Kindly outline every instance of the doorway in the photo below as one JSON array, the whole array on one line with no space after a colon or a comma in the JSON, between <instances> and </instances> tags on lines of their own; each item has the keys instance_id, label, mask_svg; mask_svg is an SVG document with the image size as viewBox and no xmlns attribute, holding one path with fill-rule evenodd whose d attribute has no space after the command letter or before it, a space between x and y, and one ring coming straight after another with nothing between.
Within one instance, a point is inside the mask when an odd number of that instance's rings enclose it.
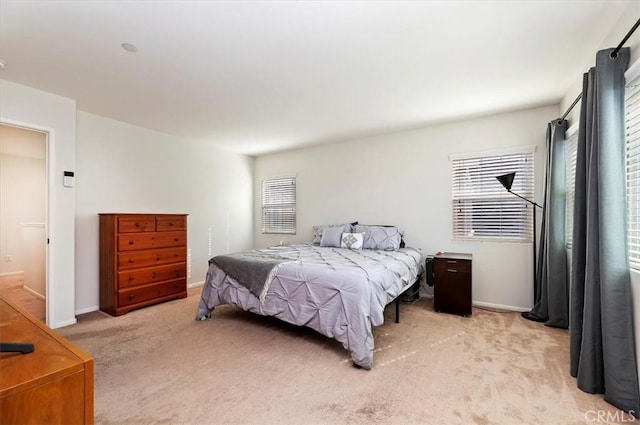
<instances>
[{"instance_id":1,"label":"doorway","mask_svg":"<svg viewBox=\"0 0 640 425\"><path fill-rule=\"evenodd\" d=\"M47 267L47 133L0 123L0 295L33 315L46 323Z\"/></svg>"}]
</instances>

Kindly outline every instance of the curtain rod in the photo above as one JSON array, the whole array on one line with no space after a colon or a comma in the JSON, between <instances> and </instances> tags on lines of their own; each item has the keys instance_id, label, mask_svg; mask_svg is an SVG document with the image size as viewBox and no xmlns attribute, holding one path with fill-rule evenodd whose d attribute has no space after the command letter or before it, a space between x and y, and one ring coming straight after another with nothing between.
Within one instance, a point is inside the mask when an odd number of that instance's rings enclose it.
<instances>
[{"instance_id":1,"label":"curtain rod","mask_svg":"<svg viewBox=\"0 0 640 425\"><path fill-rule=\"evenodd\" d=\"M566 111L562 116L558 122L558 124L560 124L564 121L567 116L575 106L581 99L582 97L582 93L580 93L574 101L569 107Z\"/></svg>"},{"instance_id":2,"label":"curtain rod","mask_svg":"<svg viewBox=\"0 0 640 425\"><path fill-rule=\"evenodd\" d=\"M640 24L640 18L629 31L625 36L617 47L611 52L610 56L615 59L616 58L619 51L630 37L633 34Z\"/></svg>"},{"instance_id":3,"label":"curtain rod","mask_svg":"<svg viewBox=\"0 0 640 425\"><path fill-rule=\"evenodd\" d=\"M630 37L636 30L640 25L640 18L633 26L624 37L617 47L611 52L610 56L613 60L616 58L618 53L623 46ZM567 116L575 106L582 98L582 93L580 93L574 101L565 112L557 123L560 124L564 121Z\"/></svg>"}]
</instances>

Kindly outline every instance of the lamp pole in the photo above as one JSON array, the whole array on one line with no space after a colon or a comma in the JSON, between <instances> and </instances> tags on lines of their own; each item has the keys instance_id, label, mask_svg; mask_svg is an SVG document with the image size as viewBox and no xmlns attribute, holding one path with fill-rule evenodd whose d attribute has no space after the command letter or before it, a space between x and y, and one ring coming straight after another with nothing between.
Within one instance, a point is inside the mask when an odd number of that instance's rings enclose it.
<instances>
[{"instance_id":1,"label":"lamp pole","mask_svg":"<svg viewBox=\"0 0 640 425\"><path fill-rule=\"evenodd\" d=\"M536 289L537 285L536 268L537 263L536 258L537 241L536 234L536 214L535 207L542 208L539 204L511 191L511 187L516 174L515 172L495 177L505 188L510 193L522 199L533 206L532 210L533 218L533 245L532 249L533 253L533 301L535 306L536 298ZM536 321L540 321L537 317L531 314L531 312L524 312L520 315L527 319Z\"/></svg>"},{"instance_id":2,"label":"lamp pole","mask_svg":"<svg viewBox=\"0 0 640 425\"><path fill-rule=\"evenodd\" d=\"M533 300L535 304L535 289L537 286L537 272L536 267L537 263L536 259L537 255L536 250L537 250L536 223L536 214L535 207L542 208L540 205L535 202L525 198L518 194L513 192L509 189L506 190L510 193L520 198L533 205L532 211L533 217L533 272L533 283L534 293ZM528 312L523 312L523 317L528 318L526 314Z\"/></svg>"}]
</instances>

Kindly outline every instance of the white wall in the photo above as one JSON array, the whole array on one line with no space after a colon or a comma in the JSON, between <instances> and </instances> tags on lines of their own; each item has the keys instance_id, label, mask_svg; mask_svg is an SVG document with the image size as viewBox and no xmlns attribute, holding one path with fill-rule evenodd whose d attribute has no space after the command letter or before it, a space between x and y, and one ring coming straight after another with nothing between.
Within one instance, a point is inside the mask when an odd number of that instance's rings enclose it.
<instances>
[{"instance_id":1,"label":"white wall","mask_svg":"<svg viewBox=\"0 0 640 425\"><path fill-rule=\"evenodd\" d=\"M45 275L32 272L37 269L45 271L46 234L44 225L46 213L45 206L46 186L46 173L45 160L41 159L18 156L0 154L0 256L2 260L0 264L0 274L11 274L24 273L24 285L42 296L46 296ZM35 223L39 224L38 233L40 240L36 240L36 235L29 231ZM31 254L38 251L41 264L34 264L35 259Z\"/></svg>"},{"instance_id":2,"label":"white wall","mask_svg":"<svg viewBox=\"0 0 640 425\"><path fill-rule=\"evenodd\" d=\"M76 256L77 260L76 277L76 309L78 313L94 310L99 307L99 240L98 213L121 212L150 213L188 213L188 245L191 255L191 271L188 284L201 283L205 278L208 259L213 255L248 249L253 245L253 220L252 216L253 198L253 161L251 157L223 151L206 144L189 141L81 111L77 113L77 155ZM209 252L209 229L211 229L212 245Z\"/></svg>"},{"instance_id":3,"label":"white wall","mask_svg":"<svg viewBox=\"0 0 640 425\"><path fill-rule=\"evenodd\" d=\"M527 310L532 306L532 244L452 241L450 154L523 146L536 145L536 200L541 199L543 176L546 126L549 121L558 117L558 106L550 106L468 120L329 145L318 146L258 157L255 162L255 184L258 188L263 178L291 174L297 175L297 235L261 235L260 191L255 190L254 237L256 246L261 247L286 242L308 242L312 239L312 225L358 221L363 224L392 224L404 228L406 245L422 249L425 255L441 251L467 252L473 254L473 299L477 304Z\"/></svg>"},{"instance_id":4,"label":"white wall","mask_svg":"<svg viewBox=\"0 0 640 425\"><path fill-rule=\"evenodd\" d=\"M25 260L24 265L24 288L42 297L46 297L46 227L44 222L30 222L28 223L22 223L22 228L21 237L23 244L23 251Z\"/></svg>"},{"instance_id":5,"label":"white wall","mask_svg":"<svg viewBox=\"0 0 640 425\"><path fill-rule=\"evenodd\" d=\"M10 273L24 272L26 262L23 241L23 230L22 223L44 222L46 218L46 135L42 133L4 125L0 125L0 275ZM21 146L26 146L28 150L20 150ZM44 295L45 291L41 290L40 294Z\"/></svg>"},{"instance_id":6,"label":"white wall","mask_svg":"<svg viewBox=\"0 0 640 425\"><path fill-rule=\"evenodd\" d=\"M22 273L24 277L24 287L42 297L46 296L46 183L46 149L47 135L44 133L6 125L0 125L0 275Z\"/></svg>"},{"instance_id":7,"label":"white wall","mask_svg":"<svg viewBox=\"0 0 640 425\"><path fill-rule=\"evenodd\" d=\"M49 135L48 146L49 163L48 174L48 226L47 231L50 242L48 249L48 265L49 273L47 299L47 324L53 328L64 326L75 323L75 303L74 292L75 286L74 267L75 189L62 186L63 171L75 171L76 135L76 104L74 100L51 94L4 80L0 80L0 122L22 125L48 131Z\"/></svg>"},{"instance_id":8,"label":"white wall","mask_svg":"<svg viewBox=\"0 0 640 425\"><path fill-rule=\"evenodd\" d=\"M18 156L0 154L0 195L1 199L0 216L0 274L24 272L25 266L22 223L29 222L45 222L45 186L46 182L45 173L45 160ZM11 257L11 262L6 258Z\"/></svg>"}]
</instances>

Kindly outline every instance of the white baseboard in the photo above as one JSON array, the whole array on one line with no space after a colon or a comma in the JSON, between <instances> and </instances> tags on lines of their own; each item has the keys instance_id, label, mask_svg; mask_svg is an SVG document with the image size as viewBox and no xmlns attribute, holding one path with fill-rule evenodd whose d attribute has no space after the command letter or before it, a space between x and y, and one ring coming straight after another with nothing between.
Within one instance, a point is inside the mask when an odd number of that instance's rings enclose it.
<instances>
[{"instance_id":1,"label":"white baseboard","mask_svg":"<svg viewBox=\"0 0 640 425\"><path fill-rule=\"evenodd\" d=\"M197 287L201 287L204 286L205 282L206 281L198 281L200 282L196 282L188 284L187 286L189 289Z\"/></svg>"},{"instance_id":2,"label":"white baseboard","mask_svg":"<svg viewBox=\"0 0 640 425\"><path fill-rule=\"evenodd\" d=\"M0 277L6 277L11 276L20 275L24 274L24 271L16 271L14 272L10 272L0 273Z\"/></svg>"},{"instance_id":3,"label":"white baseboard","mask_svg":"<svg viewBox=\"0 0 640 425\"><path fill-rule=\"evenodd\" d=\"M87 307L82 309L76 310L75 311L75 316L88 313L99 310L99 306L93 306L91 307Z\"/></svg>"},{"instance_id":4,"label":"white baseboard","mask_svg":"<svg viewBox=\"0 0 640 425\"><path fill-rule=\"evenodd\" d=\"M29 292L33 295L37 297L42 299L46 299L46 297L25 285L23 285L23 289L27 290Z\"/></svg>"},{"instance_id":5,"label":"white baseboard","mask_svg":"<svg viewBox=\"0 0 640 425\"><path fill-rule=\"evenodd\" d=\"M532 310L529 308L525 308L498 304L482 302L473 301L472 303L474 306L490 308L495 309L512 311L517 312L522 312L528 311Z\"/></svg>"},{"instance_id":6,"label":"white baseboard","mask_svg":"<svg viewBox=\"0 0 640 425\"><path fill-rule=\"evenodd\" d=\"M70 320L54 324L55 325L49 326L52 328L50 329L55 329L64 327L76 324L77 322L77 320L75 318Z\"/></svg>"},{"instance_id":7,"label":"white baseboard","mask_svg":"<svg viewBox=\"0 0 640 425\"><path fill-rule=\"evenodd\" d=\"M513 306L504 305L484 302L472 301L472 305L474 306L502 310L518 312L530 311L530 308L525 308ZM420 293L420 298L428 299L429 298L433 298L433 295L431 294Z\"/></svg>"}]
</instances>

